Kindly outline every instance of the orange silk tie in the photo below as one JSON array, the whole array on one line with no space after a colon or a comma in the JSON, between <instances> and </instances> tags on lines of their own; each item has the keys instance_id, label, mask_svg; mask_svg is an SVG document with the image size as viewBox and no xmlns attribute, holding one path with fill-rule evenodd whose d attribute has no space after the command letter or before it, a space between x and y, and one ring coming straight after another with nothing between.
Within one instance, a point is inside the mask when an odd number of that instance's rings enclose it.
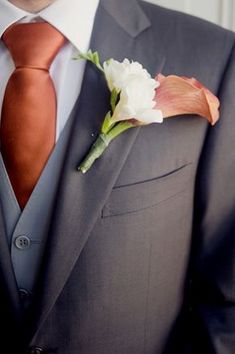
<instances>
[{"instance_id":1,"label":"orange silk tie","mask_svg":"<svg viewBox=\"0 0 235 354\"><path fill-rule=\"evenodd\" d=\"M55 144L56 126L56 95L54 86L51 78L49 74L49 69L52 62L58 52L65 42L64 36L52 26L47 23L27 23L13 25L3 34L2 39L6 46L10 52L16 67L8 82L5 93L2 109L0 133L1 151L8 175L20 207L23 209L27 202L53 149Z\"/></svg>"}]
</instances>

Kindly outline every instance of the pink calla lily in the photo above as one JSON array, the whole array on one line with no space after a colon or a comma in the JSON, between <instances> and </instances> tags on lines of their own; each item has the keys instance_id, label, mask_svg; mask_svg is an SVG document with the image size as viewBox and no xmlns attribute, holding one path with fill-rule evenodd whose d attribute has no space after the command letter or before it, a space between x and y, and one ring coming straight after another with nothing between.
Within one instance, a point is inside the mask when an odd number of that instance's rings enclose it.
<instances>
[{"instance_id":1,"label":"pink calla lily","mask_svg":"<svg viewBox=\"0 0 235 354\"><path fill-rule=\"evenodd\" d=\"M213 126L219 118L219 107L220 103L217 97L205 87L200 82L193 78L180 77L173 75L165 76L159 73L155 79L160 82L160 86L156 90L156 97L155 95L156 104L155 108L161 110L164 118L185 114L197 114L206 118Z\"/></svg>"}]
</instances>

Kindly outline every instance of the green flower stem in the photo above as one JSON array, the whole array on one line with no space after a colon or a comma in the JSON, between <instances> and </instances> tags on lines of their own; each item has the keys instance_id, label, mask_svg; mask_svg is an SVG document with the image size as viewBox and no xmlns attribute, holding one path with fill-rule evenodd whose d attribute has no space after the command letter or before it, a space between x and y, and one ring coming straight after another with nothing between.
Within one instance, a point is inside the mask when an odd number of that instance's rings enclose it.
<instances>
[{"instance_id":1,"label":"green flower stem","mask_svg":"<svg viewBox=\"0 0 235 354\"><path fill-rule=\"evenodd\" d=\"M110 141L111 141L119 135L128 129L134 127L133 123L132 123L128 121L124 121L117 123L107 134L108 137Z\"/></svg>"},{"instance_id":2,"label":"green flower stem","mask_svg":"<svg viewBox=\"0 0 235 354\"><path fill-rule=\"evenodd\" d=\"M84 174L89 170L95 161L97 159L101 156L108 146L112 140L126 130L132 127L134 127L135 126L127 121L124 121L117 124L106 134L101 133L98 137L97 139L92 146L86 157L82 162L78 168L78 171L80 171Z\"/></svg>"},{"instance_id":3,"label":"green flower stem","mask_svg":"<svg viewBox=\"0 0 235 354\"><path fill-rule=\"evenodd\" d=\"M113 124L111 121L111 112L109 111L106 115L101 128L101 133L105 135L108 133L111 128L112 128Z\"/></svg>"},{"instance_id":4,"label":"green flower stem","mask_svg":"<svg viewBox=\"0 0 235 354\"><path fill-rule=\"evenodd\" d=\"M119 92L115 89L113 89L111 93L111 95L110 104L112 109L112 113L114 113L118 99L119 99Z\"/></svg>"}]
</instances>

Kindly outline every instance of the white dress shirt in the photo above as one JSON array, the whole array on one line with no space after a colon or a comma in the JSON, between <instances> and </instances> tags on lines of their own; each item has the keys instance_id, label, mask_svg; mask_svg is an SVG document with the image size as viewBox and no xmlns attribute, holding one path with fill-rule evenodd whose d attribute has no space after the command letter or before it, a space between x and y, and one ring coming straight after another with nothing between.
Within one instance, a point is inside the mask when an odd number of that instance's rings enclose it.
<instances>
[{"instance_id":1,"label":"white dress shirt","mask_svg":"<svg viewBox=\"0 0 235 354\"><path fill-rule=\"evenodd\" d=\"M51 65L50 72L57 94L57 120L56 139L57 141L64 127L76 101L79 95L85 67L85 61L81 60L73 60L73 57L80 52L86 52L89 48L91 35L93 27L96 11L98 6L99 0L57 0L49 6L36 14L32 14L20 9L12 4L7 0L0 0L0 38L4 32L9 26L16 22L25 22L46 21L56 28L68 39L68 43L61 49ZM0 111L1 113L2 103L6 86L9 78L15 67L10 54L1 39L0 40Z\"/></svg>"}]
</instances>

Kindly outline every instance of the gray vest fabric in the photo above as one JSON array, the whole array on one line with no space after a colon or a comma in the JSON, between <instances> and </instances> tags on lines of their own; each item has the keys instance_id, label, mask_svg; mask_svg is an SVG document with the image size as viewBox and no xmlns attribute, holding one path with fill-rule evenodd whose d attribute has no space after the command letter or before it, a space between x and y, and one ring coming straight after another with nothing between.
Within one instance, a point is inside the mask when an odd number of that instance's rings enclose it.
<instances>
[{"instance_id":1,"label":"gray vest fabric","mask_svg":"<svg viewBox=\"0 0 235 354\"><path fill-rule=\"evenodd\" d=\"M54 203L60 175L64 159L66 148L70 133L73 113L69 119L37 183L23 211L21 211L17 201L5 168L2 156L0 156L0 198L4 217L5 225L11 257L16 279L21 295L32 293L40 266L46 242Z\"/></svg>"}]
</instances>

